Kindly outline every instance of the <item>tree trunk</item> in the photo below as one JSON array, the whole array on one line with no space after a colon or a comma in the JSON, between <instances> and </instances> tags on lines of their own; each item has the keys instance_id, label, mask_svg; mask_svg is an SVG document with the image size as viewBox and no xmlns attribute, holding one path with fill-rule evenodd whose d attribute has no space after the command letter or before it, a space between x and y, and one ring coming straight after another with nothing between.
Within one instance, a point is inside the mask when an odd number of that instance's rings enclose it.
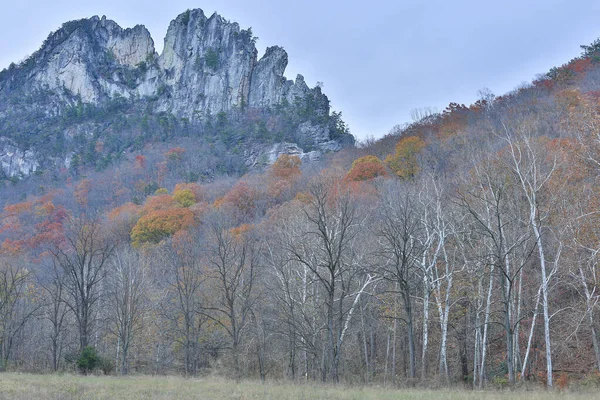
<instances>
[{"instance_id":1,"label":"tree trunk","mask_svg":"<svg viewBox=\"0 0 600 400\"><path fill-rule=\"evenodd\" d=\"M429 288L426 282L429 282L425 274L424 276L423 303L423 341L422 350L421 373L421 378L422 382L425 382L427 374L427 362L428 340L429 311Z\"/></svg>"},{"instance_id":2,"label":"tree trunk","mask_svg":"<svg viewBox=\"0 0 600 400\"><path fill-rule=\"evenodd\" d=\"M552 357L551 346L550 329L549 325L550 321L548 299L548 281L546 269L546 262L542 240L535 216L536 214L535 209L532 209L531 220L532 227L536 237L540 264L542 284L542 304L544 323L544 334L547 371L547 386L552 388L553 384Z\"/></svg>"},{"instance_id":3,"label":"tree trunk","mask_svg":"<svg viewBox=\"0 0 600 400\"><path fill-rule=\"evenodd\" d=\"M494 276L494 267L492 264L490 271L490 276L488 292L486 302L486 306L484 316L484 328L482 342L482 347L481 364L479 370L480 375L479 380L479 389L483 388L485 377L485 368L487 349L487 342L488 330L490 315L491 300L492 296Z\"/></svg>"}]
</instances>

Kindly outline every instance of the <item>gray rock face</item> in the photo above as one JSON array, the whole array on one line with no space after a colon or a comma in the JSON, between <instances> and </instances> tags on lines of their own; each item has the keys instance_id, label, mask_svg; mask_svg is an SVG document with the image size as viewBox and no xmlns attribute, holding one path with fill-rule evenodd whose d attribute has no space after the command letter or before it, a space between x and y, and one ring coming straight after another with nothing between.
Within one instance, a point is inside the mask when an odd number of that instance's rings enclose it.
<instances>
[{"instance_id":1,"label":"gray rock face","mask_svg":"<svg viewBox=\"0 0 600 400\"><path fill-rule=\"evenodd\" d=\"M138 25L131 29L123 29L112 20L108 20L103 16L99 24L98 34L104 36L104 46L111 54L119 64L135 67L153 57L155 53L154 43L148 30L143 25Z\"/></svg>"},{"instance_id":2,"label":"gray rock face","mask_svg":"<svg viewBox=\"0 0 600 400\"><path fill-rule=\"evenodd\" d=\"M268 155L268 164L270 165L274 163L280 156L284 154L291 155L295 155L299 157L303 162L310 161L316 161L320 159L323 154L319 151L313 151L305 153L297 144L293 143L288 143L284 142L282 143L278 143L272 146L266 154Z\"/></svg>"},{"instance_id":3,"label":"gray rock face","mask_svg":"<svg viewBox=\"0 0 600 400\"><path fill-rule=\"evenodd\" d=\"M237 23L228 22L215 13L208 19L200 9L186 11L171 22L165 40L164 49L158 60L161 86L168 94L161 97L159 110L172 112L190 118L200 117L247 106L252 107L269 107L280 103L284 98L292 105L296 99L302 99L312 92L299 74L295 82L287 80L283 75L288 62L288 56L284 49L278 46L269 47L262 58L257 61L257 51L251 30L241 30ZM324 106L324 114L329 112L328 100L319 90L317 95L323 98L320 104Z\"/></svg>"},{"instance_id":4,"label":"gray rock face","mask_svg":"<svg viewBox=\"0 0 600 400\"><path fill-rule=\"evenodd\" d=\"M251 167L272 165L283 154L298 156L302 162L319 161L322 157L324 152L318 150L306 152L295 143L281 142L271 146L248 149L245 154L247 166Z\"/></svg>"},{"instance_id":5,"label":"gray rock face","mask_svg":"<svg viewBox=\"0 0 600 400\"><path fill-rule=\"evenodd\" d=\"M32 85L59 93L65 88L71 95L79 95L83 103L98 103L102 98L118 96L130 97L132 92L120 78L109 73L108 68L98 68L112 63L117 65L132 68L155 55L154 44L150 35L146 28L139 25L131 29L123 29L114 22L105 18L93 17L87 20L74 21L69 23L48 38L44 47L33 56L36 66L32 75Z\"/></svg>"},{"instance_id":6,"label":"gray rock face","mask_svg":"<svg viewBox=\"0 0 600 400\"><path fill-rule=\"evenodd\" d=\"M255 39L250 29L242 30L237 23L227 21L216 13L207 18L201 9L187 10L171 22L166 35L162 55L156 55L152 38L146 28L140 25L130 29L123 29L113 21L98 17L70 22L49 37L42 48L31 57L35 65L31 73L31 89L41 88L57 92L65 91L71 95L79 96L82 102L95 104L119 95L126 98L152 96L158 98L156 111L166 111L182 117L197 118L248 106L261 108L279 104L285 99L290 105L310 95L314 97L320 113L329 113L329 102L318 88L310 89L300 74L294 82L283 77L289 55L279 46L269 47L258 61Z\"/></svg>"},{"instance_id":7,"label":"gray rock face","mask_svg":"<svg viewBox=\"0 0 600 400\"><path fill-rule=\"evenodd\" d=\"M251 80L251 86L249 102L251 106L260 107L274 105L280 103L285 92L286 84L286 79L282 76L288 63L288 57L286 52L279 45L267 48L264 56L257 63L252 73Z\"/></svg>"},{"instance_id":8,"label":"gray rock face","mask_svg":"<svg viewBox=\"0 0 600 400\"><path fill-rule=\"evenodd\" d=\"M252 34L248 31L241 31L238 24L226 22L223 18L216 14L207 19L201 10L192 10L180 15L170 24L165 40L164 50L159 59L158 64L163 74L162 83L171 89L171 97L164 100L161 105L161 109L190 117L200 112L200 116L210 113L214 114L223 111L228 111L237 106L240 107L248 104L251 74L255 64L257 51L254 45Z\"/></svg>"},{"instance_id":9,"label":"gray rock face","mask_svg":"<svg viewBox=\"0 0 600 400\"><path fill-rule=\"evenodd\" d=\"M22 176L26 176L36 172L38 165L35 155L32 151L23 151L15 146L9 139L0 137L0 170L4 175L9 177Z\"/></svg>"},{"instance_id":10,"label":"gray rock face","mask_svg":"<svg viewBox=\"0 0 600 400\"><path fill-rule=\"evenodd\" d=\"M284 73L288 63L288 56L285 50L278 46L269 47L261 58L257 58L256 40L250 29L244 30L237 23L228 21L216 14L208 17L199 9L185 11L171 22L164 40L164 49L161 55L156 54L153 40L145 27L140 24L130 29L122 29L116 22L97 16L67 23L49 36L40 49L25 61L0 72L0 127L3 121L10 119L11 111L1 105L3 98L18 98L23 95L35 94L39 100L35 104L24 102L22 106L31 115L53 118L81 103L103 106L116 99L125 98L134 102L140 100L149 112L167 112L181 118L201 120L210 115L249 108L263 109L283 104L298 106L293 135L301 143L317 150L306 154L295 144L283 143L270 150L258 142L260 158L273 162L281 153L298 154L306 160L319 158L322 153L340 150L342 146L331 138L327 120L330 111L328 98L322 93L320 87L309 88L301 74L293 81L285 78ZM34 151L15 148L15 143L0 148L0 163L6 175L29 174L41 165L35 162ZM65 139L71 140L78 131L63 127ZM321 125L300 121L308 120L323 121Z\"/></svg>"}]
</instances>

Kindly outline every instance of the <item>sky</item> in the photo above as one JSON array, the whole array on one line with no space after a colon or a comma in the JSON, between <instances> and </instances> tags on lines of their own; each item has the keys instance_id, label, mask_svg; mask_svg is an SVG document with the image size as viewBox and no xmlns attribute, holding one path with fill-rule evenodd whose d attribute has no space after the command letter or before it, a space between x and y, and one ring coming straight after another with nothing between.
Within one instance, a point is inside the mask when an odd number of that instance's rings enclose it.
<instances>
[{"instance_id":1,"label":"sky","mask_svg":"<svg viewBox=\"0 0 600 400\"><path fill-rule=\"evenodd\" d=\"M411 122L411 110L423 108L442 109L451 102L470 104L477 100L479 89L488 88L496 95L506 93L580 54L580 45L590 43L600 36L600 1L522 0L480 1L356 0L223 0L219 1L159 0L5 0L0 15L0 70L13 62L19 62L38 49L50 32L59 28L66 21L99 15L114 20L124 28L142 24L151 32L158 52L162 50L164 37L171 20L187 9L202 8L207 16L216 11L226 19L238 22L242 28L251 27L258 40L259 58L267 46L280 45L289 53L289 64L285 75L292 79L300 72L311 87L321 81L334 110L341 111L353 134L360 140L370 137L378 138L386 134L396 125Z\"/></svg>"}]
</instances>

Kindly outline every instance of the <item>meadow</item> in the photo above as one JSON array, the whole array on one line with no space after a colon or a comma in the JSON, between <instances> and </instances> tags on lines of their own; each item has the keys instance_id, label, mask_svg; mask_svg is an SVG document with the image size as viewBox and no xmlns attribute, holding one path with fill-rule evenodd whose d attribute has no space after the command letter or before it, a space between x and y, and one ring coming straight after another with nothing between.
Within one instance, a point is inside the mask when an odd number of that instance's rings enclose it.
<instances>
[{"instance_id":1,"label":"meadow","mask_svg":"<svg viewBox=\"0 0 600 400\"><path fill-rule=\"evenodd\" d=\"M52 400L97 399L144 399L189 399L286 400L306 399L317 400L356 400L360 399L371 400L423 400L428 399L471 400L479 399L490 400L513 399L533 400L542 399L588 399L599 398L598 392L580 392L531 390L499 391L474 391L458 389L451 390L447 389L432 390L424 389L397 389L372 386L357 387L340 385L334 386L311 383L295 384L276 382L262 384L258 381L245 381L238 383L226 379L213 377L192 379L186 379L181 377L151 376L118 377L102 376L54 375L44 375L9 373L1 373L0 378L0 399L15 400L46 399Z\"/></svg>"}]
</instances>

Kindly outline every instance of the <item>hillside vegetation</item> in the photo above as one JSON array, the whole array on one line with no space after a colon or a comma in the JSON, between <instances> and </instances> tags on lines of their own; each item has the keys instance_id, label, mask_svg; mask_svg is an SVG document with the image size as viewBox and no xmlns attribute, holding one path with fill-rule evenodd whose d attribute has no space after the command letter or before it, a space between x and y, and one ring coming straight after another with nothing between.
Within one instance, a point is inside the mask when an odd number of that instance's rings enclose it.
<instances>
[{"instance_id":1,"label":"hillside vegetation","mask_svg":"<svg viewBox=\"0 0 600 400\"><path fill-rule=\"evenodd\" d=\"M600 45L583 46L583 55L510 93L497 97L485 90L474 105L451 104L441 113L424 113L418 121L396 129L385 138L305 163L295 154L281 154L272 165L240 176L200 178L190 166L198 161L191 136L173 143L147 143L119 162L96 172L74 165L53 183L36 175L6 186L0 233L0 371L64 371L105 374L176 374L192 378L217 373L236 380L279 380L357 384L463 386L478 389L522 386L595 389L600 386L600 350L598 328L600 226L598 177L600 169ZM293 385L290 396L339 398L396 396L384 389L349 391ZM249 384L239 395L247 396L284 387ZM225 384L223 396L236 396L238 386ZM97 380L115 383L116 387L146 380ZM479 398L483 394L457 392L457 398ZM102 141L96 141L93 152L102 153ZM432 392L415 392L415 398L427 398ZM83 388L98 381L80 379Z\"/></svg>"}]
</instances>

